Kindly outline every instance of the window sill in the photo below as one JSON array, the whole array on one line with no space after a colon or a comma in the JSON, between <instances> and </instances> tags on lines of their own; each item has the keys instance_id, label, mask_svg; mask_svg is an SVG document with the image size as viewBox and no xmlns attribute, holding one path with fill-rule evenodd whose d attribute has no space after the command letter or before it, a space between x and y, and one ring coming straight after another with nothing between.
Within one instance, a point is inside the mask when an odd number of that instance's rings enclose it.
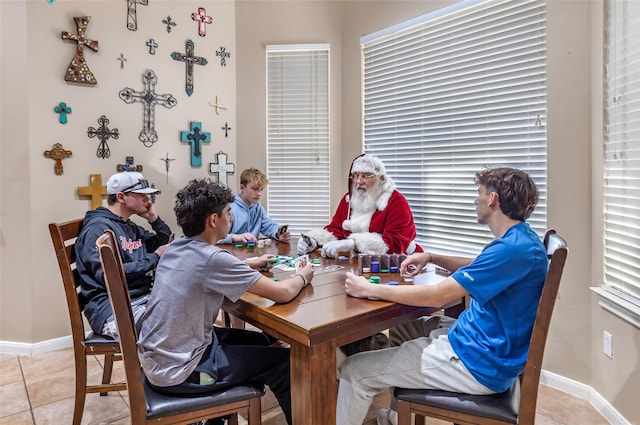
<instances>
[{"instance_id":1,"label":"window sill","mask_svg":"<svg viewBox=\"0 0 640 425\"><path fill-rule=\"evenodd\" d=\"M608 311L627 322L640 329L640 306L629 300L621 293L614 289L603 286L601 287L593 287L589 288L599 297L599 304L603 309Z\"/></svg>"}]
</instances>

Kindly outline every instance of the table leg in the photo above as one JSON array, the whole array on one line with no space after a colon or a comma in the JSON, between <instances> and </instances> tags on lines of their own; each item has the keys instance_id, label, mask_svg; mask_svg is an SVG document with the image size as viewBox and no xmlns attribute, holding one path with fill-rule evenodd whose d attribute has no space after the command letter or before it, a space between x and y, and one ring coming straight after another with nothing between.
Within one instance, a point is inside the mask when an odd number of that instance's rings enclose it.
<instances>
[{"instance_id":1,"label":"table leg","mask_svg":"<svg viewBox=\"0 0 640 425\"><path fill-rule=\"evenodd\" d=\"M291 345L291 384L293 425L330 425L335 423L337 394L336 365L336 345L330 341L325 343L315 345L311 347L294 342Z\"/></svg>"}]
</instances>

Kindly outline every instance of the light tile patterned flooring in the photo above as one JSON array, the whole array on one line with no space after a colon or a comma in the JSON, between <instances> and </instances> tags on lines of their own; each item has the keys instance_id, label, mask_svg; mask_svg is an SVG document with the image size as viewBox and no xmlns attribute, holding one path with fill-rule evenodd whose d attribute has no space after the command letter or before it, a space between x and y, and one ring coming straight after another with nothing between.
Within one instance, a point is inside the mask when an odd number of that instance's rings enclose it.
<instances>
[{"instance_id":1,"label":"light tile patterned flooring","mask_svg":"<svg viewBox=\"0 0 640 425\"><path fill-rule=\"evenodd\" d=\"M20 356L0 354L0 425L65 425L71 423L74 400L74 362L72 349L68 348L34 356ZM576 424L607 425L608 423L589 403L548 387L541 387L539 395L536 425L571 425ZM128 412L126 392L112 393L105 397L94 394L88 394L82 424L108 424L125 425L130 424ZM268 393L263 399L263 425L286 425L281 411L272 394ZM376 425L375 415L378 408L388 407L389 397L387 391L376 397L364 425ZM94 358L90 364L89 380L96 383L101 379L102 359ZM116 362L117 366L114 372L114 379L123 379L124 375L120 362ZM442 421L426 421L430 425L444 425ZM246 424L241 418L241 424Z\"/></svg>"}]
</instances>

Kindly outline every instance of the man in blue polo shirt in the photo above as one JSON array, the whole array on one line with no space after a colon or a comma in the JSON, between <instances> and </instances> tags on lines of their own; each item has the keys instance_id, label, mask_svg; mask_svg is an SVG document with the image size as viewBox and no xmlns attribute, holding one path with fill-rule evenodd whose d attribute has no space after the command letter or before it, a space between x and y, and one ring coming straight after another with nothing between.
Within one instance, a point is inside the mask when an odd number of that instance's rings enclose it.
<instances>
[{"instance_id":1,"label":"man in blue polo shirt","mask_svg":"<svg viewBox=\"0 0 640 425\"><path fill-rule=\"evenodd\" d=\"M526 222L537 204L538 192L534 182L525 172L510 168L496 168L478 172L475 177L478 193L475 203L479 223L487 225L495 237L475 259L447 256L428 252L412 254L401 265L401 274L416 275L430 262L452 271L452 275L433 286L402 285L396 286L372 285L363 277L348 273L345 285L347 294L361 298L375 298L415 306L441 306L463 296L471 297L470 307L461 314L457 320L443 316L426 317L391 330L391 339L395 346L388 349L360 353L347 359L341 369L336 425L362 424L374 395L389 387L427 389L431 388L470 394L491 394L506 391L524 369L537 308L548 265L545 249L539 238ZM378 411L378 425L397 424L394 399L391 408Z\"/></svg>"}]
</instances>

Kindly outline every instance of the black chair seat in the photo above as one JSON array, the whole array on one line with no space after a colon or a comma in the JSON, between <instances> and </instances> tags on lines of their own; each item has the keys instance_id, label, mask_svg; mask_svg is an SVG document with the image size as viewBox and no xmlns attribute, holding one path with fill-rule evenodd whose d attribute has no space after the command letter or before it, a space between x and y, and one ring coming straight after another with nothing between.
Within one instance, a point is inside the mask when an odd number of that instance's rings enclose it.
<instances>
[{"instance_id":1,"label":"black chair seat","mask_svg":"<svg viewBox=\"0 0 640 425\"><path fill-rule=\"evenodd\" d=\"M117 341L112 338L108 336L99 335L94 333L92 333L85 337L85 344L88 345L96 345L100 344L111 345L115 343L117 343Z\"/></svg>"},{"instance_id":2,"label":"black chair seat","mask_svg":"<svg viewBox=\"0 0 640 425\"><path fill-rule=\"evenodd\" d=\"M440 390L409 389L395 388L394 393L396 399L463 413L473 415L484 417L514 424L518 422L518 418L520 395L520 383L517 379L513 386L508 390L502 393L489 395L474 395L451 392Z\"/></svg>"},{"instance_id":3,"label":"black chair seat","mask_svg":"<svg viewBox=\"0 0 640 425\"><path fill-rule=\"evenodd\" d=\"M263 396L266 392L263 384L250 384L233 387L219 392L197 396L190 395L186 397L167 396L160 393L151 388L146 378L147 377L143 377L144 385L144 390L147 406L147 418L151 419L169 416L184 412L190 412L210 407L218 406Z\"/></svg>"}]
</instances>

